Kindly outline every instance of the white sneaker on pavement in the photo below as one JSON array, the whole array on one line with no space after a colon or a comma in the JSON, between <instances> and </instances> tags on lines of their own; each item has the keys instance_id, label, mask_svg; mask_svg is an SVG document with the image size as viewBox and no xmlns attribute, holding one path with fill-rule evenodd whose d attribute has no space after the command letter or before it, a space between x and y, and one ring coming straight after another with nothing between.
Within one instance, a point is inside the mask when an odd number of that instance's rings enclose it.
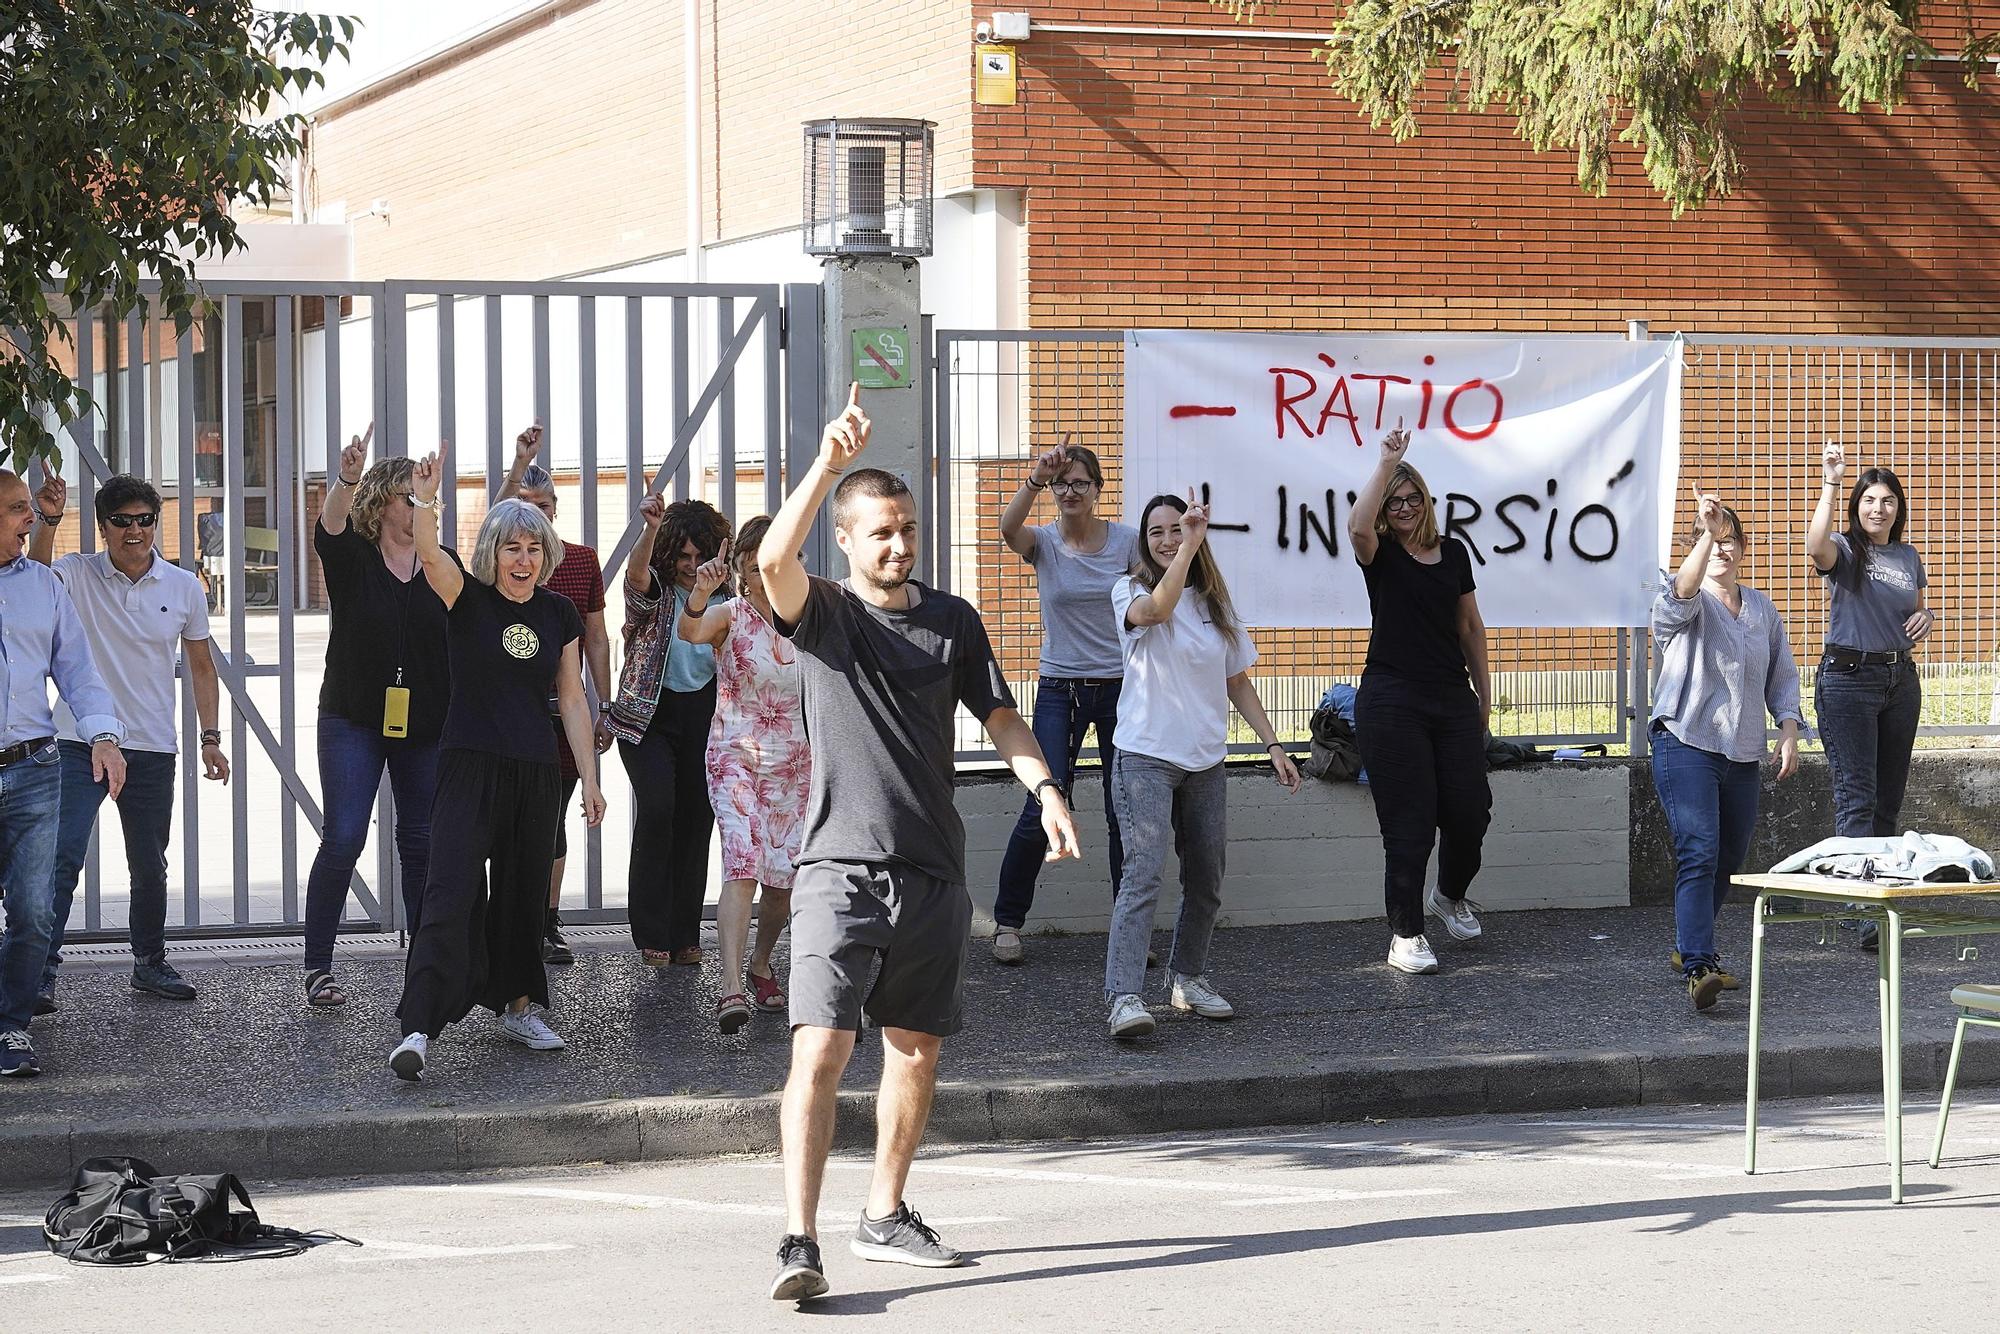
<instances>
[{"instance_id":1,"label":"white sneaker on pavement","mask_svg":"<svg viewBox=\"0 0 2000 1334\"><path fill-rule=\"evenodd\" d=\"M414 1033L405 1037L392 1053L388 1061L391 1071L405 1081L415 1082L420 1079L427 1055L427 1036L422 1033Z\"/></svg>"},{"instance_id":2,"label":"white sneaker on pavement","mask_svg":"<svg viewBox=\"0 0 2000 1334\"><path fill-rule=\"evenodd\" d=\"M1133 994L1117 996L1112 1005L1108 1022L1110 1036L1117 1038L1136 1038L1150 1035L1156 1030L1156 1021L1146 1008L1140 997Z\"/></svg>"},{"instance_id":3,"label":"white sneaker on pavement","mask_svg":"<svg viewBox=\"0 0 2000 1334\"><path fill-rule=\"evenodd\" d=\"M1205 976L1187 976L1176 973L1172 975L1170 1002L1175 1009L1194 1012L1202 1017L1214 1020L1227 1020L1233 1018L1234 1010L1230 1003L1211 987Z\"/></svg>"},{"instance_id":4,"label":"white sneaker on pavement","mask_svg":"<svg viewBox=\"0 0 2000 1334\"><path fill-rule=\"evenodd\" d=\"M996 962L1007 965L1018 965L1024 961L1024 950L1021 938L1017 931L1009 929L1000 929L993 937L991 950L992 956Z\"/></svg>"},{"instance_id":5,"label":"white sneaker on pavement","mask_svg":"<svg viewBox=\"0 0 2000 1334\"><path fill-rule=\"evenodd\" d=\"M566 1045L564 1039L557 1034L531 1009L516 1014L510 1011L504 1012L499 1017L499 1027L507 1037L534 1050L563 1050Z\"/></svg>"},{"instance_id":6,"label":"white sneaker on pavement","mask_svg":"<svg viewBox=\"0 0 2000 1334\"><path fill-rule=\"evenodd\" d=\"M1433 974L1439 971L1438 962L1425 936L1419 935L1409 937L1393 936L1387 959L1389 965L1403 972L1413 974Z\"/></svg>"},{"instance_id":7,"label":"white sneaker on pavement","mask_svg":"<svg viewBox=\"0 0 2000 1334\"><path fill-rule=\"evenodd\" d=\"M1433 886L1426 890L1425 906L1428 912L1442 919L1449 935L1460 941L1469 941L1481 937L1482 929L1468 902L1464 899L1453 901L1444 896L1437 887Z\"/></svg>"}]
</instances>

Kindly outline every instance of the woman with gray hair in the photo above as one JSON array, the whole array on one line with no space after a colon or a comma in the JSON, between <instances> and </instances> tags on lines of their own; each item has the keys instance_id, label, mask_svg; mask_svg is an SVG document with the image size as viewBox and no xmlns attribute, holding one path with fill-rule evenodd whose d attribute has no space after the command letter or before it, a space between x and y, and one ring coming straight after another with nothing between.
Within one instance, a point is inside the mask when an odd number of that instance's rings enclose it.
<instances>
[{"instance_id":1,"label":"woman with gray hair","mask_svg":"<svg viewBox=\"0 0 2000 1334\"><path fill-rule=\"evenodd\" d=\"M439 740L450 686L446 663L446 612L430 582L419 576L412 517L410 459L385 458L366 468L372 426L340 453L330 472L313 539L332 613L317 723L317 750L324 810L322 841L308 878L305 909L305 1000L315 1008L339 1007L348 997L332 975L334 940L386 767L395 800L395 836L403 874L405 920L413 933L422 922ZM439 558L455 564L454 553L442 549Z\"/></svg>"},{"instance_id":2,"label":"woman with gray hair","mask_svg":"<svg viewBox=\"0 0 2000 1334\"><path fill-rule=\"evenodd\" d=\"M544 587L562 557L561 544L540 510L518 499L496 503L481 526L469 578L439 547L437 494L444 470L444 447L415 466L413 477L416 547L425 575L446 609L452 688L441 740L425 918L410 944L399 1016L404 1036L388 1063L406 1081L420 1078L431 1040L479 1004L496 1011L503 1036L536 1050L557 1050L566 1045L530 1007L550 1003L541 947L560 786L555 740L545 719L551 688L558 698L567 738L582 771L584 815L595 826L604 814L580 665L581 618L572 603Z\"/></svg>"}]
</instances>

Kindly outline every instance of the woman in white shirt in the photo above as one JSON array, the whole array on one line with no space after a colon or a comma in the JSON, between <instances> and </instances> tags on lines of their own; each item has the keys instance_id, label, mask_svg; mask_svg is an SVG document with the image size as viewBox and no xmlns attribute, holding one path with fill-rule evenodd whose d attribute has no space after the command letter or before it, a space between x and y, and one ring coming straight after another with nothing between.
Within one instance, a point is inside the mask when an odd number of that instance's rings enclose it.
<instances>
[{"instance_id":1,"label":"woman in white shirt","mask_svg":"<svg viewBox=\"0 0 2000 1334\"><path fill-rule=\"evenodd\" d=\"M1204 977L1207 953L1219 907L1226 852L1225 760L1232 703L1264 743L1278 781L1296 793L1301 776L1276 736L1247 672L1258 654L1237 620L1223 577L1204 541L1210 516L1190 491L1187 501L1171 495L1154 496L1144 507L1139 564L1113 587L1112 602L1120 624L1125 669L1113 785L1126 856L1108 941L1105 985L1111 1037L1134 1038L1151 1034L1157 1025L1140 996L1166 849L1174 845L1180 857L1183 898L1169 963L1171 1006L1213 1019L1230 1019L1235 1011Z\"/></svg>"}]
</instances>

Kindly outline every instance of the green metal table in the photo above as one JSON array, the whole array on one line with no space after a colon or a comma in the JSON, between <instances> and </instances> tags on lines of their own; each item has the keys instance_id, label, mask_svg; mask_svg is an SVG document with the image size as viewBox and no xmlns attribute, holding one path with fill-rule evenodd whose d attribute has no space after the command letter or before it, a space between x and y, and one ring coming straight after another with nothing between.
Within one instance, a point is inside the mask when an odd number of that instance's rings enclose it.
<instances>
[{"instance_id":1,"label":"green metal table","mask_svg":"<svg viewBox=\"0 0 2000 1334\"><path fill-rule=\"evenodd\" d=\"M1967 883L1908 883L1863 881L1804 874L1766 874L1732 876L1732 884L1755 890L1750 996L1745 1159L1745 1173L1755 1174L1765 927L1772 923L1832 923L1848 920L1875 921L1879 926L1878 993L1881 1032L1885 1138L1890 1168L1890 1202L1903 1202L1901 1002L1902 942L1907 938L2000 934L2000 915L1972 915L1927 911L1915 906L1924 900L1982 895L2000 897L2000 881ZM1795 911L1772 911L1771 898L1786 897L1805 901L1808 907Z\"/></svg>"}]
</instances>

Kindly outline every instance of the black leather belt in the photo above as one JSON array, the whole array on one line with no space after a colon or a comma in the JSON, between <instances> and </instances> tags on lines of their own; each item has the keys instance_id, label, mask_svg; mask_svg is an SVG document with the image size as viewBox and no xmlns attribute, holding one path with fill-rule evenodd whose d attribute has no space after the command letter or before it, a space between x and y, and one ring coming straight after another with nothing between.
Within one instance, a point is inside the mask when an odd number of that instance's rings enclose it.
<instances>
[{"instance_id":1,"label":"black leather belt","mask_svg":"<svg viewBox=\"0 0 2000 1334\"><path fill-rule=\"evenodd\" d=\"M1886 665L1911 661L1911 654L1908 650L1894 651L1858 651L1839 646L1827 645L1823 655L1843 665Z\"/></svg>"},{"instance_id":2,"label":"black leather belt","mask_svg":"<svg viewBox=\"0 0 2000 1334\"><path fill-rule=\"evenodd\" d=\"M4 768L28 759L45 748L54 744L55 737L42 737L27 740L5 748L0 748L0 768Z\"/></svg>"},{"instance_id":3,"label":"black leather belt","mask_svg":"<svg viewBox=\"0 0 2000 1334\"><path fill-rule=\"evenodd\" d=\"M1055 677L1046 675L1039 677L1041 684L1050 686L1091 687L1100 687L1116 685L1122 685L1122 678Z\"/></svg>"}]
</instances>

